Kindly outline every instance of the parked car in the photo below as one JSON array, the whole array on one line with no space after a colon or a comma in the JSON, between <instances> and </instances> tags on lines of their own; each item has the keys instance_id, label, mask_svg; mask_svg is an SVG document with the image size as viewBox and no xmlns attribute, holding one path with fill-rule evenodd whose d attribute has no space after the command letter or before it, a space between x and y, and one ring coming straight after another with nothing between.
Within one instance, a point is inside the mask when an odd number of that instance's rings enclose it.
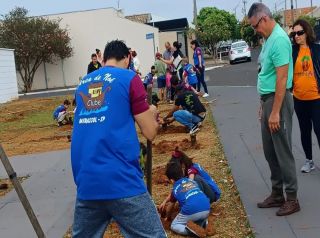
<instances>
[{"instance_id":1,"label":"parked car","mask_svg":"<svg viewBox=\"0 0 320 238\"><path fill-rule=\"evenodd\" d=\"M220 55L221 53L221 56L228 56L230 49L231 45L222 45L218 47L217 50L218 58Z\"/></svg>"},{"instance_id":2,"label":"parked car","mask_svg":"<svg viewBox=\"0 0 320 238\"><path fill-rule=\"evenodd\" d=\"M251 61L251 52L250 48L246 42L244 41L238 41L233 43L232 42L231 47L229 53L229 58L230 64L232 64L236 61L244 60L249 61Z\"/></svg>"}]
</instances>

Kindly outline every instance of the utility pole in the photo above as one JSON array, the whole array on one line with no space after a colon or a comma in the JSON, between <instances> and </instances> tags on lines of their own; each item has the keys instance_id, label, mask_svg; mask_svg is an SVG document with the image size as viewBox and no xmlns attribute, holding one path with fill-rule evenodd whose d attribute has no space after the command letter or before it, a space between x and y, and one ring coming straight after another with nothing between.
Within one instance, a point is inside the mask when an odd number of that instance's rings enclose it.
<instances>
[{"instance_id":1,"label":"utility pole","mask_svg":"<svg viewBox=\"0 0 320 238\"><path fill-rule=\"evenodd\" d=\"M291 0L291 20L292 26L294 23L294 11L293 0Z\"/></svg>"},{"instance_id":2,"label":"utility pole","mask_svg":"<svg viewBox=\"0 0 320 238\"><path fill-rule=\"evenodd\" d=\"M193 0L193 11L194 17L193 15L194 18L193 20L194 22L195 27L197 24L197 7L196 0Z\"/></svg>"},{"instance_id":3,"label":"utility pole","mask_svg":"<svg viewBox=\"0 0 320 238\"><path fill-rule=\"evenodd\" d=\"M313 2L314 1L310 0L311 2L311 6L312 12L311 10L311 15L313 18L313 8L312 10L313 6Z\"/></svg>"},{"instance_id":4,"label":"utility pole","mask_svg":"<svg viewBox=\"0 0 320 238\"><path fill-rule=\"evenodd\" d=\"M286 17L287 5L287 0L285 0L285 6L284 15L283 13L284 17L283 15L284 23L284 27L288 26L287 25Z\"/></svg>"},{"instance_id":5,"label":"utility pole","mask_svg":"<svg viewBox=\"0 0 320 238\"><path fill-rule=\"evenodd\" d=\"M246 8L247 0L243 0L243 12L245 18L247 15Z\"/></svg>"}]
</instances>

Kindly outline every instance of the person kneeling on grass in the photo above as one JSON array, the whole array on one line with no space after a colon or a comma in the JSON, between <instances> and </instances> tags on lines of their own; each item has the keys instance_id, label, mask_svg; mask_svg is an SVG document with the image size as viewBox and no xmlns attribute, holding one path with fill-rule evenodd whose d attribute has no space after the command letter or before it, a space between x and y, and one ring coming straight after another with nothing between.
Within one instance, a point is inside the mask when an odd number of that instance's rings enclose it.
<instances>
[{"instance_id":1,"label":"person kneeling on grass","mask_svg":"<svg viewBox=\"0 0 320 238\"><path fill-rule=\"evenodd\" d=\"M204 228L207 224L210 208L210 203L208 198L201 190L198 185L195 181L188 178L183 177L183 172L182 168L180 164L175 162L168 162L166 169L166 175L173 184L173 186L167 210L169 214L174 207L177 200L180 207L180 211L173 221L171 225L171 230L179 234L184 235L195 235L198 237L206 237L206 232ZM158 208L162 213L166 206L164 206Z\"/></svg>"},{"instance_id":2,"label":"person kneeling on grass","mask_svg":"<svg viewBox=\"0 0 320 238\"><path fill-rule=\"evenodd\" d=\"M194 163L191 158L187 156L184 152L180 151L178 147L176 147L172 154L171 162L172 161L176 161L181 164L182 167L184 172L184 176L196 181L198 184L201 190L206 194L210 201L210 203L216 202L220 199L221 193L221 191L216 183L213 179L203 167L198 163Z\"/></svg>"},{"instance_id":3,"label":"person kneeling on grass","mask_svg":"<svg viewBox=\"0 0 320 238\"><path fill-rule=\"evenodd\" d=\"M184 125L188 128L191 136L201 129L199 127L201 123L205 118L206 114L206 110L204 106L201 102L196 94L191 91L185 89L184 85L178 85L175 89L177 96L176 101L175 99L175 104L170 112L164 117L164 121L169 124L175 120Z\"/></svg>"},{"instance_id":4,"label":"person kneeling on grass","mask_svg":"<svg viewBox=\"0 0 320 238\"><path fill-rule=\"evenodd\" d=\"M70 116L70 112L67 111L68 107L71 105L70 101L66 99L65 101L64 99L64 103L56 108L53 114L53 118L58 122L58 126L61 126L67 124L73 124L72 117ZM65 124L63 123L64 121L66 122Z\"/></svg>"},{"instance_id":5,"label":"person kneeling on grass","mask_svg":"<svg viewBox=\"0 0 320 238\"><path fill-rule=\"evenodd\" d=\"M216 183L210 175L203 169L201 165L197 163L193 163L192 158L189 158L184 152L180 151L177 146L173 152L172 151L172 156L168 163L175 163L179 164L182 168L183 176L195 181L196 181L199 187L204 194L209 198L210 204L219 200L221 195L221 191ZM159 209L163 209L170 200L172 198L170 193L165 200L159 205Z\"/></svg>"}]
</instances>

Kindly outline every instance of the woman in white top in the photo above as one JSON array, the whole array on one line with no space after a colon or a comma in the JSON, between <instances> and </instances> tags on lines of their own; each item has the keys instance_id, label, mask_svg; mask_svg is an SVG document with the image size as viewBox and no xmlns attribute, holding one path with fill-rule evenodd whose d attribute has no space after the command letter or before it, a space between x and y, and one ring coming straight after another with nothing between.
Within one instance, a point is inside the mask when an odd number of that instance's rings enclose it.
<instances>
[{"instance_id":1,"label":"woman in white top","mask_svg":"<svg viewBox=\"0 0 320 238\"><path fill-rule=\"evenodd\" d=\"M176 40L173 44L173 53L170 59L171 60L166 60L161 57L159 59L168 65L173 65L174 70L173 75L177 74L176 75L180 78L178 79L182 80L183 68L182 61L183 55L181 51L182 44L177 41Z\"/></svg>"},{"instance_id":2,"label":"woman in white top","mask_svg":"<svg viewBox=\"0 0 320 238\"><path fill-rule=\"evenodd\" d=\"M135 50L134 51L133 49L131 54L133 58L132 60L133 60L134 71L138 74L141 75L140 68L140 62L137 56L137 54Z\"/></svg>"}]
</instances>

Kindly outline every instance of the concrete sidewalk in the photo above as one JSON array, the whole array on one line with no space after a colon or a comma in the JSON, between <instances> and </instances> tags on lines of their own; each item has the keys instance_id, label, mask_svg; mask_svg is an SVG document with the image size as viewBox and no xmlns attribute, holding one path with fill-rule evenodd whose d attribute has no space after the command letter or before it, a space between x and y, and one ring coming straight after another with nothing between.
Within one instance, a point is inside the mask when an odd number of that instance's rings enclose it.
<instances>
[{"instance_id":1,"label":"concrete sidewalk","mask_svg":"<svg viewBox=\"0 0 320 238\"><path fill-rule=\"evenodd\" d=\"M296 117L294 115L293 134L293 151L296 161L299 186L299 200L301 207L301 211L295 214L285 217L277 217L275 214L278 208L264 209L258 209L256 203L263 200L271 192L270 173L269 168L263 154L259 121L258 122L257 115L259 104L259 98L256 91L256 87L209 87L209 94L218 99L213 106L212 104L213 113L219 132L226 156L230 166L243 203L245 207L250 223L258 238L315 238L320 237L320 205L316 202L320 200L320 192L319 187L320 183L319 160L320 154L317 143L314 139L314 156L317 169L310 174L301 174L300 169L305 160L304 154L301 145L299 128Z\"/></svg>"},{"instance_id":2,"label":"concrete sidewalk","mask_svg":"<svg viewBox=\"0 0 320 238\"><path fill-rule=\"evenodd\" d=\"M17 156L10 159L12 165L19 176L30 176L27 180L21 183L45 233L47 238L59 238L63 236L72 223L75 194L75 188L71 171L70 150L58 151L46 153L23 156ZM0 237L7 238L34 238L36 235L32 227L15 191L13 190L5 196L0 199ZM6 173L1 163L0 168L0 177L7 177Z\"/></svg>"}]
</instances>

